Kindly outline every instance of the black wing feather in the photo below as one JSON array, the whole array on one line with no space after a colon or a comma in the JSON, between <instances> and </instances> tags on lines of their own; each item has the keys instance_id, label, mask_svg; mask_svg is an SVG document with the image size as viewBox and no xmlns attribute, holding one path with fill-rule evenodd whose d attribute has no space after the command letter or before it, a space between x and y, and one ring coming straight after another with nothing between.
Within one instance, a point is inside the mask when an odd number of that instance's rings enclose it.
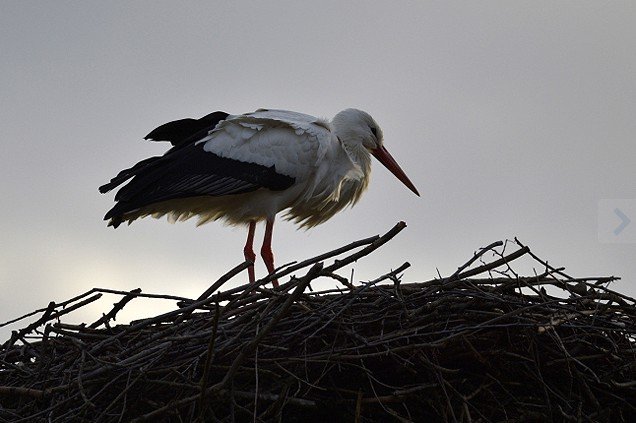
<instances>
[{"instance_id":1,"label":"black wing feather","mask_svg":"<svg viewBox=\"0 0 636 423\"><path fill-rule=\"evenodd\" d=\"M191 144L201 139L214 129L219 122L226 119L229 114L221 111L216 111L198 119L188 118L174 121L161 125L149 133L144 139L155 141L169 141L174 147L162 156L157 156L146 159L139 162L132 167L123 170L108 183L99 187L100 193L105 193L113 189L155 163L157 161L169 154L174 150Z\"/></svg>"},{"instance_id":2,"label":"black wing feather","mask_svg":"<svg viewBox=\"0 0 636 423\"><path fill-rule=\"evenodd\" d=\"M174 146L200 139L207 134L208 131L213 129L219 122L227 118L228 113L220 111L216 111L198 119L189 118L172 121L162 125L156 128L145 137L146 140L159 141L168 141Z\"/></svg>"}]
</instances>

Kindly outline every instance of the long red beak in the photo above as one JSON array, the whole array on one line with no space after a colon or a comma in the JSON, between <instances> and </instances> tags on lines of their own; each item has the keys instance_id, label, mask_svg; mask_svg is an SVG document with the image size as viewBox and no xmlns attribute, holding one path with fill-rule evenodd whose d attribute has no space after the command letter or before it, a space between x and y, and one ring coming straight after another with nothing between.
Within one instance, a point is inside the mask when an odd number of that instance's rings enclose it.
<instances>
[{"instance_id":1,"label":"long red beak","mask_svg":"<svg viewBox=\"0 0 636 423\"><path fill-rule=\"evenodd\" d=\"M420 195L418 191L410 180L384 146L382 146L376 149L371 150L371 154L375 157L392 173L413 192L420 197Z\"/></svg>"}]
</instances>

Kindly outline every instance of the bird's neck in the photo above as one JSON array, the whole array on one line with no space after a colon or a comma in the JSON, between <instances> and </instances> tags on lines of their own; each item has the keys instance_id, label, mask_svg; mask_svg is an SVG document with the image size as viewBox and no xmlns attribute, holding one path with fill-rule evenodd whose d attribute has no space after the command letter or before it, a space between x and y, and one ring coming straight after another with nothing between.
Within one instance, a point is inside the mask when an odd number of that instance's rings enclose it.
<instances>
[{"instance_id":1,"label":"bird's neck","mask_svg":"<svg viewBox=\"0 0 636 423\"><path fill-rule=\"evenodd\" d=\"M371 166L371 157L369 151L364 147L360 145L355 147L344 144L344 148L354 165L358 166L365 178L370 174Z\"/></svg>"}]
</instances>

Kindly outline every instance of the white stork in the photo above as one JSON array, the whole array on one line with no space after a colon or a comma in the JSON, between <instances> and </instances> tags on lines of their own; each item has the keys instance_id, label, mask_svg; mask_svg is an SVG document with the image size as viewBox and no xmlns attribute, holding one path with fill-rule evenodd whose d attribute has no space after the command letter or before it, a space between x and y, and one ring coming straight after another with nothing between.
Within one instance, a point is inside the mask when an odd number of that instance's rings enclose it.
<instances>
[{"instance_id":1,"label":"white stork","mask_svg":"<svg viewBox=\"0 0 636 423\"><path fill-rule=\"evenodd\" d=\"M375 157L415 194L419 196L417 189L385 148L381 129L370 115L358 109L347 109L338 113L331 122L305 114L282 110L260 109L252 113L231 116L224 112L214 112L200 119L183 119L161 125L144 138L151 140L171 142L174 146L162 156L148 158L121 172L107 184L98 188L102 194L133 178L115 194L116 205L103 217L114 227L149 215L158 218L166 214L171 222L199 216L199 225L219 218L232 225L248 225L248 235L244 250L245 259L254 262L253 242L256 222L266 220L265 233L261 254L270 274L275 270L271 243L275 214L287 210L285 217L307 228L323 223L346 206L355 204L367 187L371 168L371 154ZM255 281L253 264L248 270L251 284Z\"/></svg>"}]
</instances>

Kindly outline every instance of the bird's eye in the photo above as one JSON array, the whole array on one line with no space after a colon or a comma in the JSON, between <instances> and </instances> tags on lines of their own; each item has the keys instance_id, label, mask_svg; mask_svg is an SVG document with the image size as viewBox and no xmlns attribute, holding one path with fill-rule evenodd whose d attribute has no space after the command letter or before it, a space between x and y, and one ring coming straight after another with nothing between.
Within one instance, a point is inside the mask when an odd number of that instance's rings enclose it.
<instances>
[{"instance_id":1,"label":"bird's eye","mask_svg":"<svg viewBox=\"0 0 636 423\"><path fill-rule=\"evenodd\" d=\"M370 129L373 135L377 138L377 129L374 127L370 127Z\"/></svg>"}]
</instances>

